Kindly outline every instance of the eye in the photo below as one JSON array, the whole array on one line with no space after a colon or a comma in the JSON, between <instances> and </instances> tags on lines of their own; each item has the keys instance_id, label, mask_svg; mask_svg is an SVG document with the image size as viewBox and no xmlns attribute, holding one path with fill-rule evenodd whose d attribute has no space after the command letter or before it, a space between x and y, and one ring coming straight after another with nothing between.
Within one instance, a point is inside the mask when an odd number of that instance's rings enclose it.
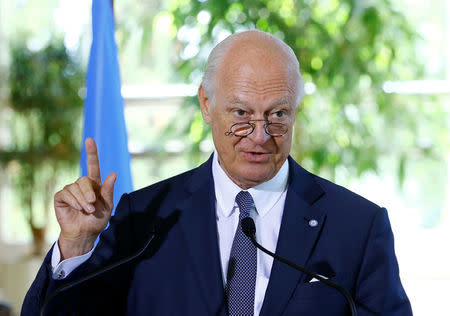
<instances>
[{"instance_id":1,"label":"eye","mask_svg":"<svg viewBox=\"0 0 450 316\"><path fill-rule=\"evenodd\" d=\"M273 117L278 118L282 118L286 116L287 115L286 111L282 110L275 112L272 114Z\"/></svg>"},{"instance_id":2,"label":"eye","mask_svg":"<svg viewBox=\"0 0 450 316\"><path fill-rule=\"evenodd\" d=\"M246 111L241 109L238 109L234 110L235 115L241 117L245 116L246 115Z\"/></svg>"}]
</instances>

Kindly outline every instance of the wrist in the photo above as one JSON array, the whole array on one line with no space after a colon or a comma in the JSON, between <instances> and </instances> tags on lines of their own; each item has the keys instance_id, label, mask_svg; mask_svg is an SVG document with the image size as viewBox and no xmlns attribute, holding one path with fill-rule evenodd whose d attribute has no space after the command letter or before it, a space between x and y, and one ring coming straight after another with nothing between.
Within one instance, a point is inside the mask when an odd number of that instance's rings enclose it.
<instances>
[{"instance_id":1,"label":"wrist","mask_svg":"<svg viewBox=\"0 0 450 316\"><path fill-rule=\"evenodd\" d=\"M74 257L80 256L87 253L92 250L97 236L72 237L65 237L61 233L58 240L58 244L60 251L61 256L60 261Z\"/></svg>"}]
</instances>

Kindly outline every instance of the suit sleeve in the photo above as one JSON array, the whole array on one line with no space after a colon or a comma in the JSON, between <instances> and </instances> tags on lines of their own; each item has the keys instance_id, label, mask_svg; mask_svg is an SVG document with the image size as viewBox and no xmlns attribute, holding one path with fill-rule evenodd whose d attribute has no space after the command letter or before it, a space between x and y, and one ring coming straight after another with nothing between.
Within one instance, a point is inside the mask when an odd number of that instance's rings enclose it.
<instances>
[{"instance_id":1,"label":"suit sleeve","mask_svg":"<svg viewBox=\"0 0 450 316\"><path fill-rule=\"evenodd\" d=\"M394 249L394 239L386 209L382 208L374 217L367 242L356 286L356 303L359 316L379 315L382 316L408 316L412 315L411 305L400 281L398 265Z\"/></svg>"},{"instance_id":2,"label":"suit sleeve","mask_svg":"<svg viewBox=\"0 0 450 316\"><path fill-rule=\"evenodd\" d=\"M113 261L118 257L122 256L127 257L123 253L123 248L130 248L129 245L134 243L132 233L132 219L130 215L130 204L128 195L124 193L117 206L115 216L112 217L108 229L101 233L100 241L92 255L88 260L79 266L65 279L57 280L52 277L52 271L51 258L53 247L46 256L43 263L40 268L34 281L28 291L26 295L22 306L21 315L25 316L30 315L39 315L42 307L48 297L58 288L79 279L88 274ZM114 283L116 282L113 278L124 279L121 275L100 279L96 277L96 284L80 285L69 293L62 293L52 299L49 305L49 310L54 310L49 315L59 314L64 315L69 310L73 312L74 301L90 296L107 301L113 299L107 295L108 291L102 291L110 287L104 285L104 281ZM99 291L104 297L98 295Z\"/></svg>"}]
</instances>

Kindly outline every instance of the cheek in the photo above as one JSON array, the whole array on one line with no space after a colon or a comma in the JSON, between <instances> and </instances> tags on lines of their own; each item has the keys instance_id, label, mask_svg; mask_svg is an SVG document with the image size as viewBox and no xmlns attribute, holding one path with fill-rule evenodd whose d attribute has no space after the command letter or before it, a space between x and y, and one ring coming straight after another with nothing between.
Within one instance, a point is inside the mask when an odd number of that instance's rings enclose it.
<instances>
[{"instance_id":1,"label":"cheek","mask_svg":"<svg viewBox=\"0 0 450 316\"><path fill-rule=\"evenodd\" d=\"M289 153L291 148L292 137L288 132L283 138L279 138L276 140L277 146L279 149L279 153L283 156L288 156Z\"/></svg>"},{"instance_id":2,"label":"cheek","mask_svg":"<svg viewBox=\"0 0 450 316\"><path fill-rule=\"evenodd\" d=\"M229 155L230 154L234 151L234 147L239 140L237 137L231 135L226 137L225 133L230 129L225 127L225 124L221 124L217 123L212 126L212 134L215 146L217 150L221 151L221 154Z\"/></svg>"}]
</instances>

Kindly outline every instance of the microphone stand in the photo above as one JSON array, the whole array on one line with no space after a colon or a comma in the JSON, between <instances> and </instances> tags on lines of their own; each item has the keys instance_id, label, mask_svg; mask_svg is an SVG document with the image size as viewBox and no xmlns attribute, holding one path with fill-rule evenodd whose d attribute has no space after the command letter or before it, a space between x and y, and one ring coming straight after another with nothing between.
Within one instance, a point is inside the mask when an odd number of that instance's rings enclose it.
<instances>
[{"instance_id":1,"label":"microphone stand","mask_svg":"<svg viewBox=\"0 0 450 316\"><path fill-rule=\"evenodd\" d=\"M117 262L111 264L82 278L69 283L56 289L49 297L47 297L41 309L40 316L44 316L47 308L50 302L58 295L63 292L97 276L111 270L116 268L133 260L141 255L147 248L151 243L155 237L157 233L153 232L144 247L142 248L136 253Z\"/></svg>"}]
</instances>

